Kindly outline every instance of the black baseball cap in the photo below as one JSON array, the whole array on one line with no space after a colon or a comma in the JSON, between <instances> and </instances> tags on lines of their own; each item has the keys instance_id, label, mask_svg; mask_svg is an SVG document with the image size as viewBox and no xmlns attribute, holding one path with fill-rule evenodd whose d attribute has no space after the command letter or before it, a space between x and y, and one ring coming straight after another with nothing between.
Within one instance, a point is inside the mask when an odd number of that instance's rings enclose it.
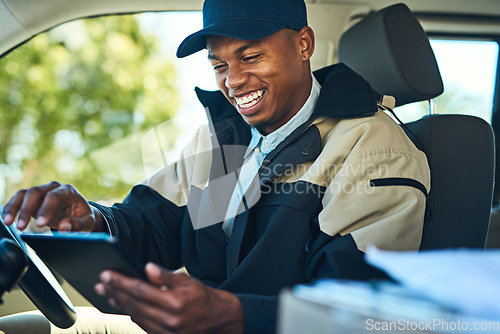
<instances>
[{"instance_id":1,"label":"black baseball cap","mask_svg":"<svg viewBox=\"0 0 500 334\"><path fill-rule=\"evenodd\" d=\"M254 40L263 38L271 35L284 28L289 28L295 30L299 30L307 25L307 19L306 8L304 0L206 0L203 5L203 29L187 37L180 45L177 51L177 57L182 58L206 48L206 36L211 35L223 36L243 40Z\"/></svg>"}]
</instances>

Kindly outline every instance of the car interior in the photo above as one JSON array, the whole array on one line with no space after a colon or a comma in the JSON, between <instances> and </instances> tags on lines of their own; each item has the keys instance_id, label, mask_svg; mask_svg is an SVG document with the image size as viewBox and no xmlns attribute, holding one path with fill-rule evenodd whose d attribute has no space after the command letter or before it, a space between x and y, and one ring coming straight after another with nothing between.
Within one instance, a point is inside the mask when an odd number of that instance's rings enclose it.
<instances>
[{"instance_id":1,"label":"car interior","mask_svg":"<svg viewBox=\"0 0 500 334\"><path fill-rule=\"evenodd\" d=\"M316 49L312 61L313 70L338 62L345 63L368 81L378 93L395 97L396 108L386 110L400 125L417 147L426 154L431 170L431 190L428 196L421 250L466 248L477 249L500 249L500 199L496 146L500 124L500 56L500 2L496 0L397 0L306 0L309 23L316 35ZM84 2L61 0L0 0L0 69L4 59L37 38L72 22L88 19L146 13L200 13L202 0L154 0L138 1L91 0ZM40 296L37 284L40 275L51 275L20 253L11 239L17 240L12 230L0 230L0 270L0 316L39 309L55 324L68 328L75 319L74 311L57 296ZM439 42L448 43L489 43L495 56L490 67L485 69L492 77L489 100L486 117L478 112L480 104L467 93L455 103L435 102L456 88L445 79L445 65L437 54ZM304 330L324 332L323 322L311 323L305 316L292 324L280 325L280 333L299 333ZM54 273L74 306L90 306L81 295ZM3 204L12 196L4 185ZM141 21L146 26L152 22L152 16ZM169 39L171 31L163 31L163 38ZM417 105L419 112L404 108ZM481 59L472 58L471 63L482 63ZM6 172L0 175L6 179L12 177ZM198 29L188 26L186 32ZM301 319L304 324L302 328L297 324ZM472 50L475 44L466 44ZM190 66L186 59L183 66ZM174 58L173 54L164 57Z\"/></svg>"}]
</instances>

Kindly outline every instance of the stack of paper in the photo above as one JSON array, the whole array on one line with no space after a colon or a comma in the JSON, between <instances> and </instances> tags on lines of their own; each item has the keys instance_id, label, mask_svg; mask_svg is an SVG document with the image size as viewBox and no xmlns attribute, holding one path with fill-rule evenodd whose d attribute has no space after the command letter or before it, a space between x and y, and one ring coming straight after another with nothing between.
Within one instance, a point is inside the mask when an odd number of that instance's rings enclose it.
<instances>
[{"instance_id":1,"label":"stack of paper","mask_svg":"<svg viewBox=\"0 0 500 334\"><path fill-rule=\"evenodd\" d=\"M368 248L366 256L367 261L383 270L399 282L401 286L415 293L453 309L460 313L468 315L500 319L500 250L484 250L456 249L432 251L410 252L402 252L384 251L373 248Z\"/></svg>"}]
</instances>

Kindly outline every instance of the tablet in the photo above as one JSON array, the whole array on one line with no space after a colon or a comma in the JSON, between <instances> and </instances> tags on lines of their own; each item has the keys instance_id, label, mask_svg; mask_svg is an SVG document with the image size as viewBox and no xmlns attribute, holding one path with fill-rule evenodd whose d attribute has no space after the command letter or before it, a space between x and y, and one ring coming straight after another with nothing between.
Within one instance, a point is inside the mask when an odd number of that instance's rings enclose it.
<instances>
[{"instance_id":1,"label":"tablet","mask_svg":"<svg viewBox=\"0 0 500 334\"><path fill-rule=\"evenodd\" d=\"M106 297L98 295L94 289L95 284L99 282L99 276L102 271L108 269L122 273L126 275L146 280L144 266L121 245L116 238L104 233L93 233L89 234L75 233L59 233L55 232L54 235L40 234L22 234L22 239L33 248L40 258L50 267L59 274L95 307L105 313L124 314L123 311L109 305Z\"/></svg>"}]
</instances>

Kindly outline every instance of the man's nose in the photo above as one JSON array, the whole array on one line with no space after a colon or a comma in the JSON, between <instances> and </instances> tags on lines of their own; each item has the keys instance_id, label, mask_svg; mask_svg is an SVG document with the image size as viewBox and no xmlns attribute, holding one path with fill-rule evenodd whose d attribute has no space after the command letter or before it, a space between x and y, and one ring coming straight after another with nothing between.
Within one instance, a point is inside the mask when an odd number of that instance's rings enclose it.
<instances>
[{"instance_id":1,"label":"man's nose","mask_svg":"<svg viewBox=\"0 0 500 334\"><path fill-rule=\"evenodd\" d=\"M245 83L247 78L247 73L241 68L242 67L237 65L235 66L231 66L228 71L227 74L225 81L225 86L230 89L236 89L238 88Z\"/></svg>"}]
</instances>

